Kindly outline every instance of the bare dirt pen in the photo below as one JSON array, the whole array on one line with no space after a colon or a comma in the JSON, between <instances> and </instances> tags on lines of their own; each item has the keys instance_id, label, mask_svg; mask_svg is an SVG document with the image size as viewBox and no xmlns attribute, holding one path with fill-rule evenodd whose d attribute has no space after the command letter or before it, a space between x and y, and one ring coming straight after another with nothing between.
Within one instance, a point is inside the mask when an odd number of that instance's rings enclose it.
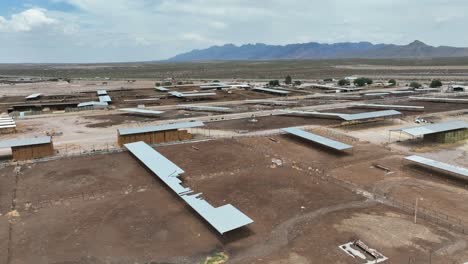
<instances>
[{"instance_id":1,"label":"bare dirt pen","mask_svg":"<svg viewBox=\"0 0 468 264\"><path fill-rule=\"evenodd\" d=\"M11 224L5 221L8 204L13 188L2 187L2 204L0 220L0 234L8 234L3 227L11 225L11 240L3 246L9 248L10 263L126 263L130 262L177 263L197 263L216 252L225 252L229 257L229 263L354 263L352 259L338 249L339 245L361 237L396 263L406 262L410 257L418 263L427 263L428 249L436 251L467 239L422 221L412 225L410 216L385 206L366 201L363 197L320 178L357 164L365 164L372 159L383 159L391 153L371 144L357 143L354 154L341 155L316 148L312 145L283 136L276 136L276 142L260 137L222 140L158 147L159 151L186 171L182 178L184 185L203 193L203 197L215 206L231 203L256 221L252 225L220 237L195 213L127 152L122 153L71 158L48 162L22 165L16 188L16 209L20 215L10 219ZM445 263L449 260L460 260L467 256L463 247L448 254L443 252L433 253L433 263ZM14 177L12 166L0 170L2 186L10 186ZM350 170L358 178L380 178L368 174L369 168L366 172ZM272 159L282 160L283 166L272 164Z\"/></svg>"},{"instance_id":2,"label":"bare dirt pen","mask_svg":"<svg viewBox=\"0 0 468 264\"><path fill-rule=\"evenodd\" d=\"M251 122L252 118L245 119L241 119L222 121L209 123L208 126L210 129L225 130L241 130L256 131L289 127L294 126L319 125L329 125L338 124L341 122L338 120L325 119L302 117L284 116L254 117L258 122Z\"/></svg>"}]
</instances>

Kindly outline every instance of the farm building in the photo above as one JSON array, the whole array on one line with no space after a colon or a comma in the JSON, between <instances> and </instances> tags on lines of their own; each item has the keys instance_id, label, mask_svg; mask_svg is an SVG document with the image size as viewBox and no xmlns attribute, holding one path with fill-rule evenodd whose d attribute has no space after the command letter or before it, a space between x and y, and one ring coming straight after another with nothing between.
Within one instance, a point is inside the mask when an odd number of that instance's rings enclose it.
<instances>
[{"instance_id":1,"label":"farm building","mask_svg":"<svg viewBox=\"0 0 468 264\"><path fill-rule=\"evenodd\" d=\"M422 137L426 141L441 143L452 143L463 140L468 139L468 123L463 121L451 121L447 122L427 125L392 130L389 132L398 132L406 134L411 136L414 138L418 137Z\"/></svg>"},{"instance_id":2,"label":"farm building","mask_svg":"<svg viewBox=\"0 0 468 264\"><path fill-rule=\"evenodd\" d=\"M52 156L54 153L53 143L51 137L39 137L41 138L18 139L2 141L0 143L0 148L11 148L12 152L12 158L15 160L26 160Z\"/></svg>"},{"instance_id":3,"label":"farm building","mask_svg":"<svg viewBox=\"0 0 468 264\"><path fill-rule=\"evenodd\" d=\"M170 142L188 140L192 139L193 135L186 130L180 130L186 128L200 127L205 125L201 122L187 122L183 123L169 124L164 125L134 128L118 129L118 145L122 146L125 144L135 142L142 141L148 144L157 144L166 142Z\"/></svg>"}]
</instances>

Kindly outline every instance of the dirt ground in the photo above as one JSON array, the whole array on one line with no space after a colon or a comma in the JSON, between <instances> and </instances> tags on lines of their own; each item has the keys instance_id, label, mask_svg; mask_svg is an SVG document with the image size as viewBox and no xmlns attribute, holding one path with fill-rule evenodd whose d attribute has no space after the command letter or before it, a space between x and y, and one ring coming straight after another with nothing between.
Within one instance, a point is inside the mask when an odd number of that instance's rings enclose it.
<instances>
[{"instance_id":1,"label":"dirt ground","mask_svg":"<svg viewBox=\"0 0 468 264\"><path fill-rule=\"evenodd\" d=\"M282 116L272 116L268 117L256 117L257 122L248 122L252 119L242 119L222 121L207 124L210 129L227 130L242 130L255 131L273 129L289 127L293 126L316 125L322 125L324 126L338 124L341 122L338 120L315 118L304 117Z\"/></svg>"},{"instance_id":2,"label":"dirt ground","mask_svg":"<svg viewBox=\"0 0 468 264\"><path fill-rule=\"evenodd\" d=\"M286 136L276 136L276 142L262 137L222 140L158 147L160 152L187 172L181 177L186 186L203 193L203 197L214 206L230 203L256 221L248 227L220 236L205 222L127 152L64 159L40 163L22 165L17 184L16 209L19 215L10 219L12 227L9 256L11 263L197 263L216 252L225 252L229 257L229 263L357 263L339 250L338 246L359 237L389 257L393 263L401 263L411 258L417 263L426 263L428 248L434 251L467 239L422 221L411 225L411 217L397 210L365 200L362 196L319 178L335 170L366 162L372 158L385 158L389 153L384 149L377 149L371 144L357 144L354 154L338 155ZM464 245L449 254L442 252L433 255L433 263L447 263L447 259L460 260L467 257ZM11 181L14 167L0 169L1 183ZM6 215L0 216L0 234L8 234L4 231ZM272 159L282 160L283 166L273 165ZM394 238L395 233L403 235Z\"/></svg>"}]
</instances>

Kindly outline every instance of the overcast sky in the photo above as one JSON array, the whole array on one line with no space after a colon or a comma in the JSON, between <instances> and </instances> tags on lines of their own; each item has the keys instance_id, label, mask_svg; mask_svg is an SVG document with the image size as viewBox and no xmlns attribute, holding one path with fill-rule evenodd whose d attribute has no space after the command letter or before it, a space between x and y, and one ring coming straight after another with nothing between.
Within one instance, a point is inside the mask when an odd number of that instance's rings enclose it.
<instances>
[{"instance_id":1,"label":"overcast sky","mask_svg":"<svg viewBox=\"0 0 468 264\"><path fill-rule=\"evenodd\" d=\"M385 43L406 44L416 39L434 45L468 46L468 36L466 28L468 24L468 1L464 0L293 0L115 0L0 0L0 63L21 62L99 62L142 61L166 59L182 52L229 43L239 44L254 43L281 44L312 42L330 43L352 41L369 41L375 43Z\"/></svg>"}]
</instances>

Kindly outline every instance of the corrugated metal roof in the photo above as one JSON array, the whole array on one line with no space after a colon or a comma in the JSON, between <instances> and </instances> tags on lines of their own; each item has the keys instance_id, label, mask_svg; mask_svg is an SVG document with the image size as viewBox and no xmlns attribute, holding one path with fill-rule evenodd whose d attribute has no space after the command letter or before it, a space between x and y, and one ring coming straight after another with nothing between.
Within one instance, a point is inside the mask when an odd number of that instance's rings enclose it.
<instances>
[{"instance_id":1,"label":"corrugated metal roof","mask_svg":"<svg viewBox=\"0 0 468 264\"><path fill-rule=\"evenodd\" d=\"M464 177L468 177L468 169L461 167L441 162L419 156L414 155L412 156L405 157L405 159L419 164L425 165L430 167L457 174Z\"/></svg>"},{"instance_id":2,"label":"corrugated metal roof","mask_svg":"<svg viewBox=\"0 0 468 264\"><path fill-rule=\"evenodd\" d=\"M308 132L302 130L297 128L283 128L282 131L286 132L305 139L312 141L321 145L326 146L332 148L336 150L344 150L352 148L353 146L346 144L330 139L321 136Z\"/></svg>"},{"instance_id":3,"label":"corrugated metal roof","mask_svg":"<svg viewBox=\"0 0 468 264\"><path fill-rule=\"evenodd\" d=\"M391 93L386 92L383 92L379 93L367 93L363 95L365 96L381 96L388 95Z\"/></svg>"},{"instance_id":4,"label":"corrugated metal roof","mask_svg":"<svg viewBox=\"0 0 468 264\"><path fill-rule=\"evenodd\" d=\"M281 105L294 104L298 104L298 101L287 101L269 100L263 100L260 99L256 100L245 100L246 103L259 104L276 104Z\"/></svg>"},{"instance_id":5,"label":"corrugated metal roof","mask_svg":"<svg viewBox=\"0 0 468 264\"><path fill-rule=\"evenodd\" d=\"M146 109L134 108L122 108L117 110L127 112L134 113L149 114L158 115L159 115L165 112L161 111L151 110Z\"/></svg>"},{"instance_id":6,"label":"corrugated metal roof","mask_svg":"<svg viewBox=\"0 0 468 264\"><path fill-rule=\"evenodd\" d=\"M26 99L35 99L43 95L40 93L34 93L36 94L32 94L26 97Z\"/></svg>"},{"instance_id":7,"label":"corrugated metal roof","mask_svg":"<svg viewBox=\"0 0 468 264\"><path fill-rule=\"evenodd\" d=\"M102 103L107 102L105 103L112 102L111 98L109 97L111 96L106 95L102 95L104 96L99 96L99 101Z\"/></svg>"},{"instance_id":8,"label":"corrugated metal roof","mask_svg":"<svg viewBox=\"0 0 468 264\"><path fill-rule=\"evenodd\" d=\"M392 131L400 131L408 134L414 136L420 136L430 134L437 133L454 130L463 129L467 129L468 127L468 123L463 121L448 121L450 122L445 122L441 123L425 125L412 127L408 127L399 129L391 130Z\"/></svg>"},{"instance_id":9,"label":"corrugated metal roof","mask_svg":"<svg viewBox=\"0 0 468 264\"><path fill-rule=\"evenodd\" d=\"M80 103L76 106L79 107L96 106L100 106L105 107L103 106L108 106L108 103L106 102L82 102L84 103Z\"/></svg>"},{"instance_id":10,"label":"corrugated metal roof","mask_svg":"<svg viewBox=\"0 0 468 264\"><path fill-rule=\"evenodd\" d=\"M274 93L279 94L289 94L290 92L288 91L276 89L266 88L255 88L252 90L258 91Z\"/></svg>"},{"instance_id":11,"label":"corrugated metal roof","mask_svg":"<svg viewBox=\"0 0 468 264\"><path fill-rule=\"evenodd\" d=\"M204 126L204 123L199 121L195 121L197 122L186 122L171 124L167 124L156 126L140 127L132 128L128 128L118 129L119 134L122 135L127 135L145 133L161 131L172 130L186 128L190 128Z\"/></svg>"},{"instance_id":12,"label":"corrugated metal roof","mask_svg":"<svg viewBox=\"0 0 468 264\"><path fill-rule=\"evenodd\" d=\"M383 110L385 111L380 111L370 112L355 114L344 114L340 116L344 119L344 120L349 121L361 120L377 118L394 116L401 115L402 115L402 113L394 110Z\"/></svg>"},{"instance_id":13,"label":"corrugated metal roof","mask_svg":"<svg viewBox=\"0 0 468 264\"><path fill-rule=\"evenodd\" d=\"M45 137L31 138L21 139L17 139L2 141L0 141L0 148L6 148L23 146L36 145L43 144L47 144L51 142L51 138L52 137L49 136Z\"/></svg>"},{"instance_id":14,"label":"corrugated metal roof","mask_svg":"<svg viewBox=\"0 0 468 264\"><path fill-rule=\"evenodd\" d=\"M98 90L97 93L98 96L107 95L107 91L105 90Z\"/></svg>"},{"instance_id":15,"label":"corrugated metal roof","mask_svg":"<svg viewBox=\"0 0 468 264\"><path fill-rule=\"evenodd\" d=\"M216 93L182 93L174 91L168 93L170 94L177 97L181 98L192 97L203 97L212 96L216 96Z\"/></svg>"},{"instance_id":16,"label":"corrugated metal roof","mask_svg":"<svg viewBox=\"0 0 468 264\"><path fill-rule=\"evenodd\" d=\"M135 143L125 144L125 147L147 167L155 174L171 189L175 192L189 205L212 226L221 234L222 234L249 224L254 221L230 204L224 205L216 208L214 207L203 199L199 197L201 194L194 194L192 190L183 186L181 181L177 177L185 172L183 170L159 153L143 142L137 142Z\"/></svg>"},{"instance_id":17,"label":"corrugated metal roof","mask_svg":"<svg viewBox=\"0 0 468 264\"><path fill-rule=\"evenodd\" d=\"M205 110L212 111L221 111L226 112L231 111L231 109L226 107L207 106L202 105L178 105L176 106L180 108L191 109Z\"/></svg>"}]
</instances>

